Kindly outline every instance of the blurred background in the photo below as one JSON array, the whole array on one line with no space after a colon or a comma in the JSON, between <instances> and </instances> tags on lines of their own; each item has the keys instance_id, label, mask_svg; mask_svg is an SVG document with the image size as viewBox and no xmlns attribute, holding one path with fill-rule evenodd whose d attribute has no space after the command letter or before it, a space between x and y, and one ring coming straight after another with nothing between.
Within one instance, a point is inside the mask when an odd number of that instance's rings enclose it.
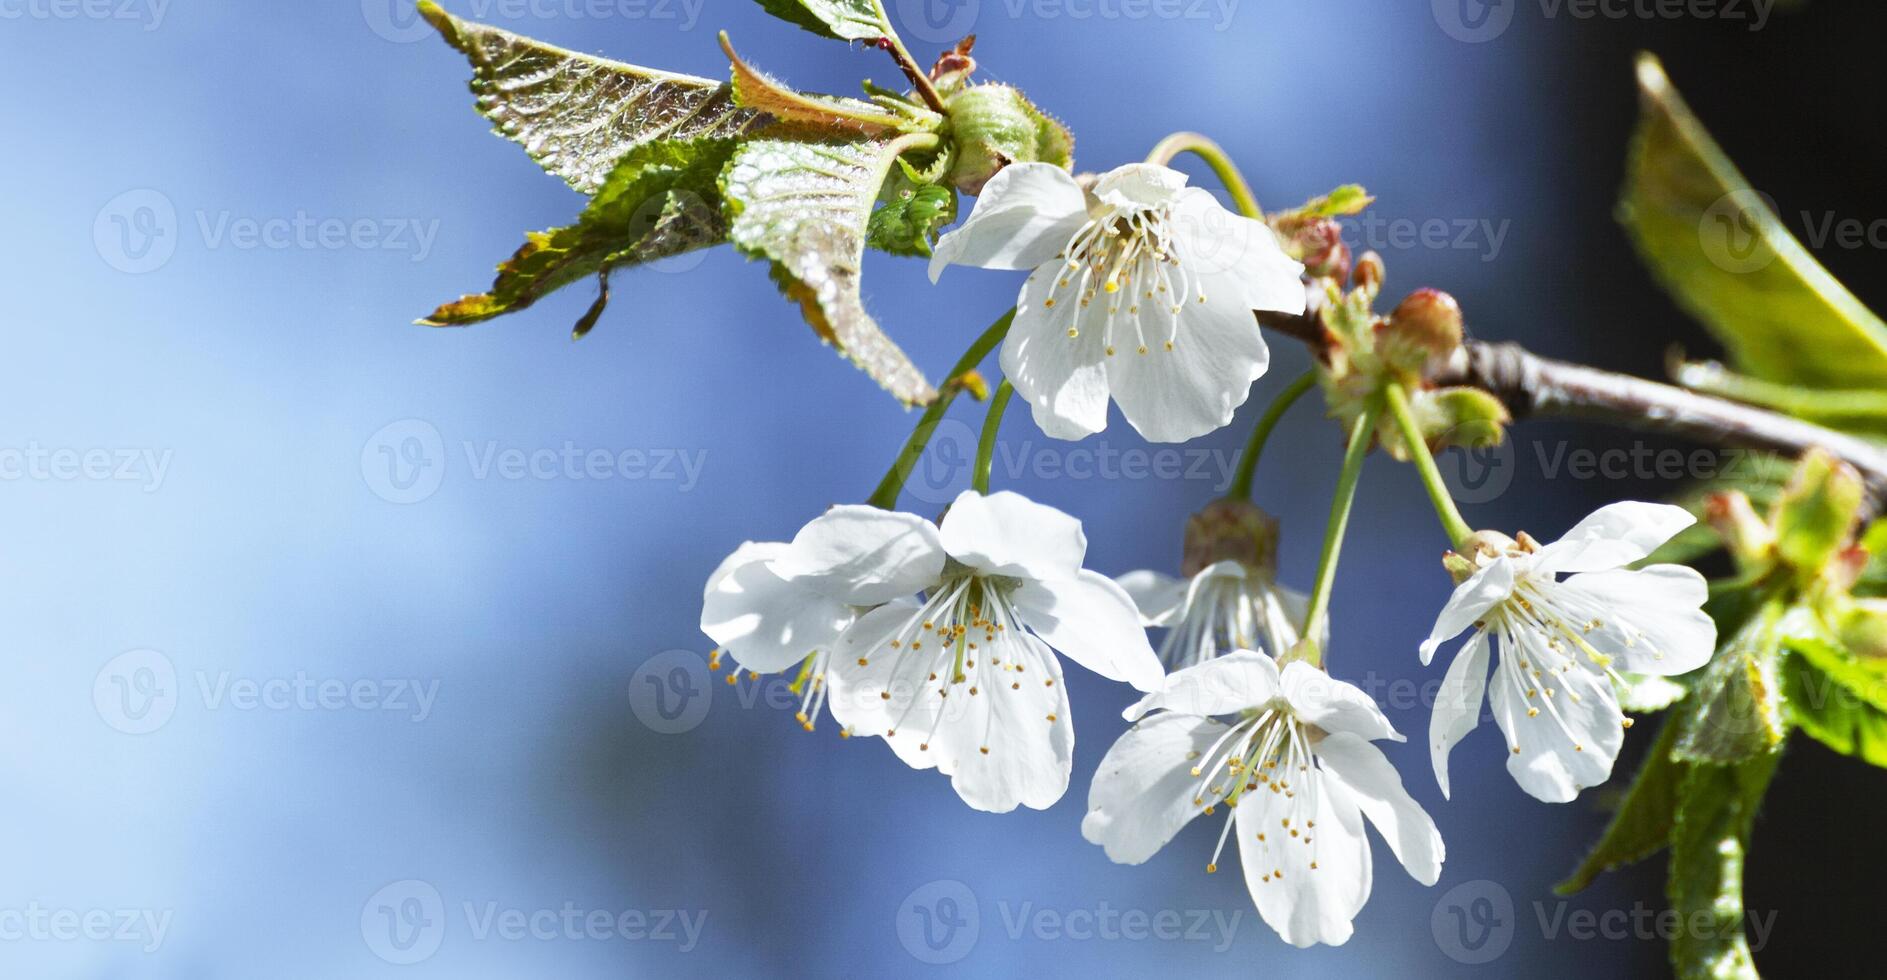
<instances>
[{"instance_id":1,"label":"blurred background","mask_svg":"<svg viewBox=\"0 0 1887 980\"><path fill-rule=\"evenodd\" d=\"M778 680L731 689L707 673L696 616L703 579L744 538L782 539L826 506L869 494L914 419L821 346L762 274L725 248L618 276L614 305L582 344L567 338L591 291L570 289L523 314L462 331L410 325L438 302L481 288L526 230L566 223L582 202L472 112L467 66L398 0L233 4L177 0L0 0L0 66L12 151L2 155L8 377L0 390L0 744L0 974L19 977L517 977L1123 974L1222 971L1248 976L1662 975L1663 943L1645 931L1575 936L1574 917L1660 908L1662 862L1617 875L1566 901L1550 892L1605 823L1605 792L1552 808L1525 797L1506 775L1491 726L1455 750L1453 802L1437 793L1421 738L1433 683L1414 651L1449 589L1438 534L1412 473L1377 459L1367 473L1335 603L1334 672L1366 686L1413 741L1388 751L1451 845L1440 885L1417 886L1378 843L1376 889L1348 946L1296 952L1261 924L1237 875L1202 873L1218 827L1196 824L1145 867L1116 867L1079 835L1089 775L1118 732L1127 690L1071 668L1078 737L1074 785L1056 808L997 816L968 811L939 776L906 770L880 742L799 731ZM1350 239L1386 256L1390 298L1424 284L1454 291L1477 334L1636 373L1659 375L1668 345L1714 351L1643 273L1610 213L1635 109L1631 55L1656 50L1701 116L1800 236L1804 217L1887 220L1875 6L1843 0L1798 5L1329 0L899 0L892 13L921 59L973 30L983 77L1016 83L1078 133L1077 164L1099 170L1137 159L1170 130L1200 129L1229 147L1271 208L1356 181L1380 197ZM1770 975L1843 975L1877 915L1868 875L1887 855L1881 774L1799 742L1771 793L1748 874L1759 961ZM995 480L1085 519L1093 569L1175 568L1184 517L1221 491L1251 421L1305 358L1286 340L1234 426L1182 448L1145 446L1121 420L1080 445L1051 443L1017 410L1004 427ZM861 76L896 83L889 58L814 38L738 0L447 0L452 13L635 63L719 77L721 27L760 65L804 88L850 93ZM1664 448L1627 433L1539 422L1521 427L1500 485L1471 496L1473 522L1555 536L1597 503L1673 487L1643 465L1580 479L1565 452ZM1014 298L1017 275L955 270L942 302L916 261L872 257L866 279L871 308L933 378ZM1339 455L1339 433L1304 407L1279 434L1259 474L1259 501L1284 520L1283 578L1306 585ZM976 407L961 404L904 503L928 515L963 486ZM1824 242L1816 254L1877 309L1887 297L1880 252ZM1124 912L1184 925L1176 934L1105 929ZM959 926L941 947L914 929L921 910Z\"/></svg>"}]
</instances>

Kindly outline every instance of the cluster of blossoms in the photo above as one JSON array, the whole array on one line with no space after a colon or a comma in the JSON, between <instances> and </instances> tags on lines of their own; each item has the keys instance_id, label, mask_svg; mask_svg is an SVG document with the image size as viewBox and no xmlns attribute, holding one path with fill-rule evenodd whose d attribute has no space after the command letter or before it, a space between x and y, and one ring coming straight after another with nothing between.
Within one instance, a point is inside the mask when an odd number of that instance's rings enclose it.
<instances>
[{"instance_id":1,"label":"cluster of blossoms","mask_svg":"<svg viewBox=\"0 0 1887 980\"><path fill-rule=\"evenodd\" d=\"M1242 498L1217 501L1193 518L1180 579L1145 570L1114 580L1084 567L1088 542L1078 519L1014 493L965 490L938 521L872 506L836 505L785 542L745 543L716 570L705 588L702 630L748 672L798 671L805 727L828 709L846 734L881 739L911 768L939 770L967 805L993 813L1055 805L1070 785L1075 730L1060 658L1144 693L1091 781L1083 834L1117 863L1144 863L1196 817L1227 809L1210 872L1235 831L1246 884L1264 920L1292 945L1343 944L1373 885L1367 822L1416 881L1435 884L1445 856L1440 834L1375 742L1403 740L1366 693L1323 670L1330 639L1323 605L1276 583L1275 525ZM1030 271L1001 353L1002 370L1050 436L1074 439L1102 430L1110 398L1145 438L1184 442L1227 424L1269 362L1253 311L1301 314L1315 294L1269 224L1231 214L1167 167L1135 164L1083 184L1054 165L1020 163L996 173L963 226L938 241L932 273L951 263ZM1419 653L1425 665L1444 641L1473 631L1447 670L1429 729L1435 778L1448 795L1447 757L1491 700L1514 780L1538 800L1561 803L1608 779L1629 722L1615 689L1635 675L1675 675L1701 667L1716 645L1701 575L1679 566L1632 567L1693 521L1683 509L1664 505L1626 502L1601 509L1553 544L1488 532L1456 534L1446 564L1458 584ZM1365 412L1358 430L1365 451L1378 421ZM1377 352L1355 348L1350 363L1370 363ZM1156 651L1147 630L1165 631Z\"/></svg>"}]
</instances>

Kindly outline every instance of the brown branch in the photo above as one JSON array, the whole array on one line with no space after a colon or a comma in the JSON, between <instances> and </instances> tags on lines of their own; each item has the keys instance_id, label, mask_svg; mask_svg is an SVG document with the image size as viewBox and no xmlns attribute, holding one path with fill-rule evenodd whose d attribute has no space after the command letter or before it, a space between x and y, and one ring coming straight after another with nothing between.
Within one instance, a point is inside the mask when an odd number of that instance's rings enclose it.
<instances>
[{"instance_id":1,"label":"brown branch","mask_svg":"<svg viewBox=\"0 0 1887 980\"><path fill-rule=\"evenodd\" d=\"M1498 396L1515 418L1551 417L1597 421L1635 429L1669 434L1702 442L1798 456L1817 446L1850 462L1862 475L1877 506L1887 499L1887 450L1868 441L1783 414L1657 382L1535 355L1515 343L1488 343L1470 340L1433 379L1434 383L1478 387ZM1323 328L1309 317L1259 314L1261 324L1298 339L1319 353L1325 342Z\"/></svg>"}]
</instances>

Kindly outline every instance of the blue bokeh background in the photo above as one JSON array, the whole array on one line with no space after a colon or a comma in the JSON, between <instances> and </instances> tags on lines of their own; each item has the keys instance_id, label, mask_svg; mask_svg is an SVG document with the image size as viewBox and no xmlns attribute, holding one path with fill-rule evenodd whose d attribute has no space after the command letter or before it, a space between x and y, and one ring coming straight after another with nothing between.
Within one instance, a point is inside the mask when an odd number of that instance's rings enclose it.
<instances>
[{"instance_id":1,"label":"blue bokeh background","mask_svg":"<svg viewBox=\"0 0 1887 980\"><path fill-rule=\"evenodd\" d=\"M1439 798L1421 744L1427 721L1414 645L1448 591L1437 534L1411 473L1378 460L1369 470L1336 603L1335 672L1369 684L1411 742L1388 751L1451 845L1440 886L1415 885L1378 844L1376 889L1347 947L1295 952L1261 925L1236 875L1201 873L1218 828L1196 825L1145 867L1116 867L1078 834L1089 774L1117 733L1128 691L1070 669L1078 734L1075 785L1051 811L971 813L935 774L908 771L878 742L799 732L774 689L707 686L696 622L701 582L743 538L783 538L826 506L868 494L913 419L813 339L762 273L725 249L618 277L615 303L591 338L566 339L590 292L577 287L519 316L462 331L409 325L438 301L481 288L524 230L564 223L581 201L472 114L463 61L388 0L312 4L134 0L94 7L38 0L0 5L9 152L0 155L7 376L0 393L0 568L0 760L0 972L16 977L219 977L1174 974L1225 971L1241 976L1658 974L1659 942L1553 936L1558 914L1660 904L1657 867L1616 876L1562 905L1549 890L1604 823L1604 792L1555 808L1526 799L1501 770L1498 738L1485 729L1456 750L1454 801ZM1879 30L1859 5L1826 3L1767 22L1579 20L1520 3L1508 30L1484 44L1451 37L1445 4L1263 0L1159 6L977 0L931 11L977 30L983 77L1018 84L1072 127L1086 169L1136 160L1165 132L1199 128L1231 148L1272 207L1357 180L1381 198L1354 240L1387 256L1391 293L1429 283L1456 291L1480 334L1650 374L1670 341L1708 348L1638 270L1608 213L1632 113L1630 51L1653 45L1765 189L1800 206L1887 215L1873 172L1883 127L1842 125L1867 72L1861 39ZM447 8L584 51L709 76L724 72L713 30L727 28L750 59L805 88L848 93L864 74L895 82L887 58L806 35L737 0L590 5L589 0L451 0ZM997 480L1085 519L1094 569L1173 568L1184 516L1215 494L1258 406L1305 362L1287 340L1236 425L1196 443L1206 478L1075 478L1028 465ZM869 303L933 377L1013 298L1016 276L959 269L934 290L917 261L870 259ZM1752 905L1779 911L1768 955L1829 967L1843 913L1814 903L1880 849L1832 853L1776 833L1752 867ZM1662 488L1548 473L1535 450L1632 446L1628 436L1544 423L1524 429L1511 488L1470 510L1479 523L1556 534L1597 502ZM1307 578L1339 452L1337 432L1305 409L1280 433L1260 474L1260 502L1285 520L1284 578ZM700 934L506 939L485 915L562 909L683 913ZM1773 805L1805 821L1837 800L1865 827L1871 776L1803 749ZM1075 938L1017 923L1104 909L1217 913L1219 923L1182 939ZM979 930L954 964L923 964L898 924L924 890L976 902ZM605 478L508 477L480 465L490 453L565 449L644 453ZM1484 967L1461 962L1450 909L1506 895L1505 952ZM1076 448L1051 443L1018 411L1003 428L1006 458L1149 450L1121 422ZM645 661L682 666L706 713L689 731L657 731ZM340 681L399 704L244 706L244 684ZM974 408L961 407L907 505L930 514L956 485ZM149 914L130 941L65 939L18 924L54 911ZM18 468L38 453L133 452L123 479ZM1444 248L1409 243L1392 229L1435 219L1470 224ZM921 57L941 46L915 5L894 9ZM368 224L371 235L296 236L296 219ZM1829 256L1868 296L1879 255Z\"/></svg>"}]
</instances>

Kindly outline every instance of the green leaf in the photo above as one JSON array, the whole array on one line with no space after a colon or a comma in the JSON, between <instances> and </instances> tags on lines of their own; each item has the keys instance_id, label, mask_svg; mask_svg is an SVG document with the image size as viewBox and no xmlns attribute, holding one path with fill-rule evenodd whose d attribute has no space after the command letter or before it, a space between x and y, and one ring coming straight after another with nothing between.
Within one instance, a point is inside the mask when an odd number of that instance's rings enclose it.
<instances>
[{"instance_id":1,"label":"green leaf","mask_svg":"<svg viewBox=\"0 0 1887 980\"><path fill-rule=\"evenodd\" d=\"M930 256L933 244L941 228L954 220L957 212L957 197L953 188L944 185L925 183L914 184L897 174L887 185L883 202L871 215L868 231L868 246L891 254L924 257Z\"/></svg>"},{"instance_id":2,"label":"green leaf","mask_svg":"<svg viewBox=\"0 0 1887 980\"><path fill-rule=\"evenodd\" d=\"M1360 185L1350 184L1338 187L1329 193L1312 199L1298 207L1278 216L1278 220L1296 220L1343 217L1359 213L1376 200Z\"/></svg>"},{"instance_id":3,"label":"green leaf","mask_svg":"<svg viewBox=\"0 0 1887 980\"><path fill-rule=\"evenodd\" d=\"M1643 55L1638 66L1642 111L1619 212L1642 256L1668 291L1726 345L1741 370L1767 381L1836 388L1869 388L1887 384L1887 326L1836 280L1793 237L1691 113L1654 57Z\"/></svg>"},{"instance_id":4,"label":"green leaf","mask_svg":"<svg viewBox=\"0 0 1887 980\"><path fill-rule=\"evenodd\" d=\"M1839 551L1847 547L1858 527L1865 498L1865 487L1858 473L1850 466L1823 450L1815 449L1805 454L1795 473L1775 503L1773 522L1777 534L1776 547L1783 559L1810 578L1817 576Z\"/></svg>"},{"instance_id":5,"label":"green leaf","mask_svg":"<svg viewBox=\"0 0 1887 980\"><path fill-rule=\"evenodd\" d=\"M622 159L574 225L528 234L526 243L500 267L491 290L444 304L420 322L429 325L465 325L523 309L561 287L620 266L640 264L724 241L727 226L720 211L717 178L737 146L733 140L711 139L682 143L664 142L637 145ZM600 315L608 294L606 288L573 333L580 338Z\"/></svg>"},{"instance_id":6,"label":"green leaf","mask_svg":"<svg viewBox=\"0 0 1887 980\"><path fill-rule=\"evenodd\" d=\"M1715 656L1696 681L1684 715L1684 728L1673 751L1680 761L1720 764L1736 763L1775 750L1785 736L1776 663L1780 655L1781 633L1779 626L1782 611L1772 602L1757 612Z\"/></svg>"},{"instance_id":7,"label":"green leaf","mask_svg":"<svg viewBox=\"0 0 1887 980\"><path fill-rule=\"evenodd\" d=\"M1743 867L1753 821L1781 754L1770 751L1734 765L1693 765L1683 777L1671 833L1671 864L1666 888L1679 925L1671 940L1670 956L1676 976L1683 980L1759 980L1744 931Z\"/></svg>"},{"instance_id":8,"label":"green leaf","mask_svg":"<svg viewBox=\"0 0 1887 980\"><path fill-rule=\"evenodd\" d=\"M730 238L742 253L771 261L774 277L788 298L798 303L814 331L905 404L927 404L937 393L864 308L860 290L862 257L871 209L898 154L921 138L906 137L891 141L807 142L759 139L742 144L723 171L721 185L730 223Z\"/></svg>"},{"instance_id":9,"label":"green leaf","mask_svg":"<svg viewBox=\"0 0 1887 980\"><path fill-rule=\"evenodd\" d=\"M1878 677L1857 677L1853 664L1843 665L1838 673L1823 669L1826 662L1798 651L1785 662L1784 673L1790 718L1803 732L1837 752L1860 759L1876 766L1887 767L1887 713L1877 701L1883 680ZM1875 696L1863 696L1871 690Z\"/></svg>"},{"instance_id":10,"label":"green leaf","mask_svg":"<svg viewBox=\"0 0 1887 980\"><path fill-rule=\"evenodd\" d=\"M1662 723L1658 737L1628 790L1620 807L1602 836L1572 875L1555 887L1557 894L1568 895L1584 889L1600 874L1643 859L1668 845L1675 818L1679 787L1688 772L1688 765L1672 758L1671 752L1675 745L1680 728L1679 719L1671 715Z\"/></svg>"},{"instance_id":11,"label":"green leaf","mask_svg":"<svg viewBox=\"0 0 1887 980\"><path fill-rule=\"evenodd\" d=\"M719 35L719 42L732 67L732 85L736 102L743 107L759 111L804 130L810 135L843 138L881 135L899 128L903 120L871 102L842 97L799 92L788 87L748 64L735 52L725 31Z\"/></svg>"},{"instance_id":12,"label":"green leaf","mask_svg":"<svg viewBox=\"0 0 1887 980\"><path fill-rule=\"evenodd\" d=\"M594 193L629 150L656 141L731 138L756 132L772 122L765 114L736 105L728 83L639 67L577 53L452 16L428 0L418 7L449 44L465 54L475 70L471 84L479 111L490 119L499 133L519 143L545 169L584 193Z\"/></svg>"},{"instance_id":13,"label":"green leaf","mask_svg":"<svg viewBox=\"0 0 1887 980\"><path fill-rule=\"evenodd\" d=\"M825 37L851 41L874 41L895 36L895 32L889 23L883 8L876 0L759 0L760 4L768 13Z\"/></svg>"}]
</instances>

